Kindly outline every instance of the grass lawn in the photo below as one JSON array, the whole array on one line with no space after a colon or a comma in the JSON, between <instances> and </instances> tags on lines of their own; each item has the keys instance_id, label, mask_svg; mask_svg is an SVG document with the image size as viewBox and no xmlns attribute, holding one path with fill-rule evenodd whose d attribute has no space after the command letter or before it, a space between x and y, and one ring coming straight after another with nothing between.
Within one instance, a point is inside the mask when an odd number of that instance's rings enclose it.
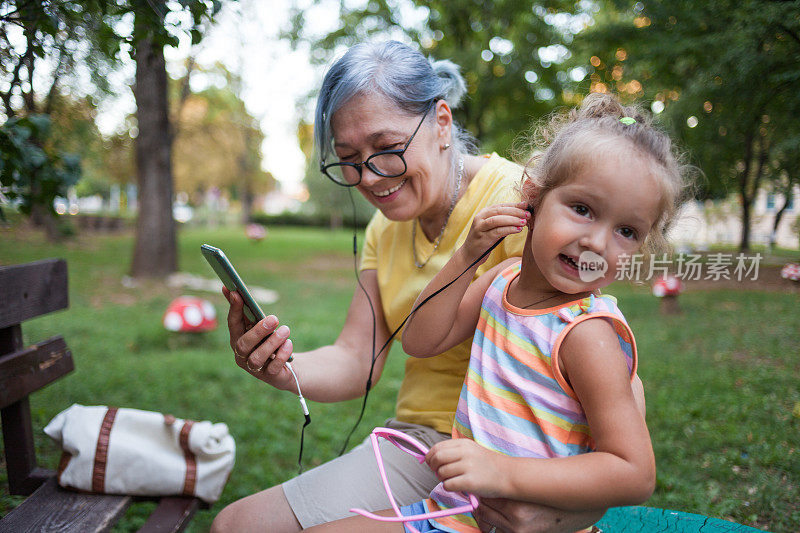
<instances>
[{"instance_id":1,"label":"grass lawn","mask_svg":"<svg viewBox=\"0 0 800 533\"><path fill-rule=\"evenodd\" d=\"M699 290L681 295L682 315L663 317L647 287L617 284L611 287L636 334L640 352L640 374L645 384L650 428L658 466L657 489L647 505L725 518L772 531L800 531L800 418L792 409L800 409L800 296L796 293L721 290ZM28 322L23 328L27 343L62 333L73 353L77 370L30 398L37 433L56 414L73 403L117 405L171 413L179 417L227 423L237 443L237 462L220 502L195 517L189 531L206 531L215 513L227 503L280 482L295 474L302 414L294 396L267 387L235 367L224 325L209 334L184 339L165 332L160 321L170 299L185 292L152 282L126 289L120 282L129 267L133 244L131 234L104 236L81 235L60 245L48 244L36 233L14 227L0 230L0 266L50 257L66 258L69 266L70 309ZM296 350L300 351L333 341L342 325L354 285L350 232L276 227L262 243L247 242L241 229L184 229L180 235L180 270L212 277L198 250L203 241L223 248L248 284L275 289L281 299L268 309L290 325ZM309 467L334 457L358 412L359 400L343 404L310 404L313 423L307 430L304 466ZM362 438L393 413L395 395L402 376L404 355L395 347L381 381L371 395L368 410L357 437ZM41 432L36 436L40 462L55 469L60 452ZM117 530L127 531L141 525L152 504L137 504ZM4 467L0 469L0 516L22 500L8 495ZM212 301L223 323L226 307L221 295L196 293Z\"/></svg>"}]
</instances>

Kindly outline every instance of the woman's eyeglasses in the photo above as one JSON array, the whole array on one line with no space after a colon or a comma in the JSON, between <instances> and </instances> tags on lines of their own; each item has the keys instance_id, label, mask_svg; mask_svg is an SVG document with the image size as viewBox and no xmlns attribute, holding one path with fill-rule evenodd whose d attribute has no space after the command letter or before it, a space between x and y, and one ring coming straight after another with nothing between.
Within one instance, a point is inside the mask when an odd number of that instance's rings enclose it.
<instances>
[{"instance_id":1,"label":"woman's eyeglasses","mask_svg":"<svg viewBox=\"0 0 800 533\"><path fill-rule=\"evenodd\" d=\"M361 181L362 175L362 167L365 166L371 171L379 176L391 178L403 176L408 168L403 156L436 101L427 109L417 127L402 149L389 150L376 152L361 163L338 162L327 164L323 161L320 166L320 170L335 183L347 187L357 186Z\"/></svg>"},{"instance_id":2,"label":"woman's eyeglasses","mask_svg":"<svg viewBox=\"0 0 800 533\"><path fill-rule=\"evenodd\" d=\"M387 495L396 516L381 516L362 509L350 509L350 511L375 520L389 522L410 522L454 515L474 511L478 505L477 498L471 494L462 494L470 503L466 505L445 509L439 511L409 516L402 515L389 486L381 454L379 448L378 437L384 438L406 453L423 463L428 450L426 446L410 436L390 428L378 427L370 434L370 438L377 462L379 473ZM412 533L420 533L417 529L406 523L405 527Z\"/></svg>"}]
</instances>

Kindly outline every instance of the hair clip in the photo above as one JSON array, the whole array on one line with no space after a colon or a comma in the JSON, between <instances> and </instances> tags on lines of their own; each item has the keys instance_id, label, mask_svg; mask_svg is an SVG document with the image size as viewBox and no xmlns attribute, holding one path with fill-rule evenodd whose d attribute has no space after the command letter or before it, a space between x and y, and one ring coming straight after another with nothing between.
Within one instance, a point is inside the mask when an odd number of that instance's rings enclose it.
<instances>
[{"instance_id":1,"label":"hair clip","mask_svg":"<svg viewBox=\"0 0 800 533\"><path fill-rule=\"evenodd\" d=\"M636 123L635 119L631 117L626 116L619 119L620 122L625 125L631 125Z\"/></svg>"}]
</instances>

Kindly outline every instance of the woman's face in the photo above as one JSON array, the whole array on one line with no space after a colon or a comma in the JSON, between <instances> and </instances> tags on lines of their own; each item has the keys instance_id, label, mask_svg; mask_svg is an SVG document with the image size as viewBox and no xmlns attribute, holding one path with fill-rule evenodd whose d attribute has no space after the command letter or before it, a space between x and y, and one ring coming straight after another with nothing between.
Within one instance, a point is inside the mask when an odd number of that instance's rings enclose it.
<instances>
[{"instance_id":1,"label":"woman's face","mask_svg":"<svg viewBox=\"0 0 800 533\"><path fill-rule=\"evenodd\" d=\"M438 101L428 114L404 154L407 167L405 174L394 178L386 178L373 173L368 167L362 166L361 182L356 187L370 203L379 209L390 220L409 220L426 214L433 215L439 210L446 210L449 205L449 183L450 157L443 147L449 141L452 118L446 102ZM334 152L341 162L361 163L376 152L404 148L423 116L410 116L398 110L388 99L378 94L355 96L336 112L331 122L334 139Z\"/></svg>"}]
</instances>

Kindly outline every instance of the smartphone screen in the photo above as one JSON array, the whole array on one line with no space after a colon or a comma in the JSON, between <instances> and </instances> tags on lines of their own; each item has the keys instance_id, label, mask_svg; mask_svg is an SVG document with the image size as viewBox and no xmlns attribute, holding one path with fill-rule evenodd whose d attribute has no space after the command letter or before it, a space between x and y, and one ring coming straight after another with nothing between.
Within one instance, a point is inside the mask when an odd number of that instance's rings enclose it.
<instances>
[{"instance_id":1,"label":"smartphone screen","mask_svg":"<svg viewBox=\"0 0 800 533\"><path fill-rule=\"evenodd\" d=\"M204 243L201 247L201 252L219 278L228 290L233 291L237 291L244 301L244 315L252 322L257 322L265 317L265 315L252 296L246 286L237 272L222 250Z\"/></svg>"}]
</instances>

